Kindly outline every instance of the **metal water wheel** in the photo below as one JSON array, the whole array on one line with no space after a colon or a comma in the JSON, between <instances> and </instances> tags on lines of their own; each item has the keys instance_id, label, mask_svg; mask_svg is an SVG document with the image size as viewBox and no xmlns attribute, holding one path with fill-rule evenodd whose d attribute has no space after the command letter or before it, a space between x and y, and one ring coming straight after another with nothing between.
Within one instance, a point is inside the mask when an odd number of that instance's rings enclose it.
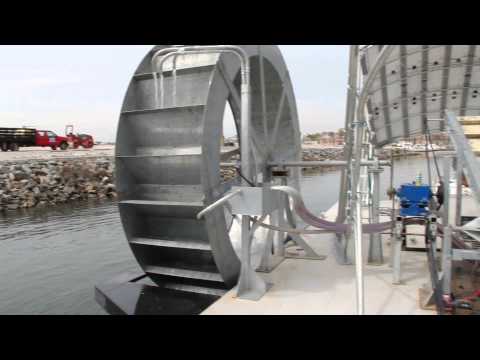
<instances>
[{"instance_id":1,"label":"metal water wheel","mask_svg":"<svg viewBox=\"0 0 480 360\"><path fill-rule=\"evenodd\" d=\"M154 69L151 62L153 53L167 46L156 46L142 61L131 81L123 104L118 128L116 154L116 178L121 218L130 246L138 262L149 277L160 286L179 290L221 295L236 284L241 266L234 245L240 241L236 220L224 210L219 208L201 220L196 220L196 214L227 192L233 182L222 182L220 174L222 158L221 151L222 127L226 105L230 105L238 129L240 125L240 63L233 54L182 54L174 61L166 62L163 70ZM296 105L292 86L284 60L277 46L241 45L251 60L252 114L251 162L256 176L251 181L258 183L269 181L266 163L276 161L298 161L301 153L300 136ZM161 107L155 94L153 71L162 71ZM298 182L298 172L291 172L289 179L290 184Z\"/></svg>"}]
</instances>

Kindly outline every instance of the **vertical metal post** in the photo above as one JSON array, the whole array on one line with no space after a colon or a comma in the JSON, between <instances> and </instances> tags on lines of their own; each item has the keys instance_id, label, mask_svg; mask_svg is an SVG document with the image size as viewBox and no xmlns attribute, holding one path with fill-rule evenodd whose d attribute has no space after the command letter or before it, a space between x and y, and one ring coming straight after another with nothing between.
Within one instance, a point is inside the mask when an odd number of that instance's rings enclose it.
<instances>
[{"instance_id":1,"label":"vertical metal post","mask_svg":"<svg viewBox=\"0 0 480 360\"><path fill-rule=\"evenodd\" d=\"M392 258L393 276L393 284L397 285L401 284L401 259L402 243L402 239L403 223L401 218L397 219L394 233L393 237L393 241L391 245L392 249L392 253L391 254Z\"/></svg>"},{"instance_id":2,"label":"vertical metal post","mask_svg":"<svg viewBox=\"0 0 480 360\"><path fill-rule=\"evenodd\" d=\"M250 217L243 215L241 219L242 238L241 249L242 260L240 277L237 289L237 296L244 299L257 300L261 298L267 291L267 285L263 279L252 269L251 262L251 246L252 238L250 235ZM242 76L241 93L241 138L242 142L241 147L241 169L243 176L247 179L252 179L252 173L249 159L250 157L250 123L251 119L250 96L250 76L248 67ZM242 186L250 186L244 178Z\"/></svg>"},{"instance_id":3,"label":"vertical metal post","mask_svg":"<svg viewBox=\"0 0 480 360\"><path fill-rule=\"evenodd\" d=\"M443 166L444 164L443 178L444 190L443 188L444 194L444 202L442 206L443 207L442 216L442 226L445 227L449 225L449 221L450 217L449 215L450 211L450 181L451 171L453 160L452 162L452 157L446 156L444 160Z\"/></svg>"},{"instance_id":4,"label":"vertical metal post","mask_svg":"<svg viewBox=\"0 0 480 360\"><path fill-rule=\"evenodd\" d=\"M354 121L357 101L357 88L358 74L359 52L359 45L351 45L350 48L347 99L346 109L345 130L345 136L344 157L347 162L351 161L353 144L354 139L353 138L352 125ZM346 204L347 200L345 195L348 190L348 185L349 163L342 171L341 176L339 200L337 222L343 223L346 219Z\"/></svg>"},{"instance_id":5,"label":"vertical metal post","mask_svg":"<svg viewBox=\"0 0 480 360\"><path fill-rule=\"evenodd\" d=\"M450 195L450 178L452 163L452 157L444 157L444 173L443 177L444 187L444 199L442 219L443 232L442 255L441 264L442 262L442 289L444 294L451 294L451 272L452 250L452 233L449 221Z\"/></svg>"},{"instance_id":6,"label":"vertical metal post","mask_svg":"<svg viewBox=\"0 0 480 360\"><path fill-rule=\"evenodd\" d=\"M452 229L450 226L446 226L443 231L444 233L444 240L442 250L442 288L443 294L447 295L451 295L451 287L452 265Z\"/></svg>"},{"instance_id":7,"label":"vertical metal post","mask_svg":"<svg viewBox=\"0 0 480 360\"><path fill-rule=\"evenodd\" d=\"M390 189L392 192L392 219L391 217L392 223L392 233L394 229L394 221L396 213L395 210L395 194L393 193L394 187L394 177L395 173L394 160L394 152L392 148L391 152L390 161L391 162L390 169Z\"/></svg>"},{"instance_id":8,"label":"vertical metal post","mask_svg":"<svg viewBox=\"0 0 480 360\"><path fill-rule=\"evenodd\" d=\"M355 215L356 219L355 226L355 263L357 278L356 284L357 290L357 314L362 316L365 312L364 295L364 285L363 262L363 249L362 240L363 236L362 231L361 208L361 202L357 200L356 202Z\"/></svg>"},{"instance_id":9,"label":"vertical metal post","mask_svg":"<svg viewBox=\"0 0 480 360\"><path fill-rule=\"evenodd\" d=\"M380 223L380 213L379 209L380 205L380 176L382 169L377 166L369 171L373 176L373 183L372 206L372 217L371 221L374 223ZM369 264L378 265L382 265L384 261L383 256L383 251L381 237L380 233L370 234L369 253L368 260Z\"/></svg>"},{"instance_id":10,"label":"vertical metal post","mask_svg":"<svg viewBox=\"0 0 480 360\"><path fill-rule=\"evenodd\" d=\"M394 153L392 148L390 158L391 158L390 177L390 191L392 191L391 195L392 197L392 211L391 216L392 226L391 230L390 251L390 258L389 265L392 269L393 267L393 255L394 243L396 240L394 235L395 233L396 225L395 221L396 217L395 204L395 194L393 193L394 187Z\"/></svg>"},{"instance_id":11,"label":"vertical metal post","mask_svg":"<svg viewBox=\"0 0 480 360\"><path fill-rule=\"evenodd\" d=\"M455 223L456 226L462 226L462 205L463 173L463 166L464 160L462 152L457 153L456 162L456 200Z\"/></svg>"},{"instance_id":12,"label":"vertical metal post","mask_svg":"<svg viewBox=\"0 0 480 360\"><path fill-rule=\"evenodd\" d=\"M366 107L368 96L375 79L379 72L385 64L395 46L391 45L386 45L381 51L376 62L366 80L359 96L356 110L355 135L355 142L354 153L355 161L354 166L350 166L351 185L352 195L352 208L357 209L355 219L350 219L350 222L357 230L355 234L355 253L357 293L357 310L359 314L363 314L364 297L363 286L363 264L362 260L363 256L362 246L362 227L361 210L359 186L360 169L362 154L362 148L363 136L366 128L370 130L369 125L369 120L366 116ZM351 159L346 160L351 163Z\"/></svg>"},{"instance_id":13,"label":"vertical metal post","mask_svg":"<svg viewBox=\"0 0 480 360\"><path fill-rule=\"evenodd\" d=\"M280 197L281 198L277 215L278 216L277 221L278 226L283 227L287 227L286 214L286 210L287 212L286 206L289 206L289 200L287 196L282 193ZM285 255L285 245L284 243L286 234L281 232L276 232L276 236L274 239L274 254L283 258ZM281 185L287 185L287 180L284 176L281 180ZM286 167L281 169L286 170Z\"/></svg>"}]
</instances>

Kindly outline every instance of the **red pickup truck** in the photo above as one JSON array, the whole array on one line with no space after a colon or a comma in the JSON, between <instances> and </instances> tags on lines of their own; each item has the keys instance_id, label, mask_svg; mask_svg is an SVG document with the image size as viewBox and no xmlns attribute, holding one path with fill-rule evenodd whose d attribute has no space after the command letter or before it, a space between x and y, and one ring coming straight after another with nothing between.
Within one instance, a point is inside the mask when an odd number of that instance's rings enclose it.
<instances>
[{"instance_id":1,"label":"red pickup truck","mask_svg":"<svg viewBox=\"0 0 480 360\"><path fill-rule=\"evenodd\" d=\"M47 147L51 147L53 151L59 148L62 150L67 150L69 146L68 143L68 138L61 136L56 135L54 132L50 131L41 130L37 130L36 133L35 142L36 146Z\"/></svg>"},{"instance_id":2,"label":"red pickup truck","mask_svg":"<svg viewBox=\"0 0 480 360\"><path fill-rule=\"evenodd\" d=\"M59 147L62 151L68 149L68 139L65 137L56 135L54 132L46 130L41 130L22 128L0 128L0 149L3 151L18 151L20 147L31 147L35 146L44 147L49 147L55 150Z\"/></svg>"}]
</instances>

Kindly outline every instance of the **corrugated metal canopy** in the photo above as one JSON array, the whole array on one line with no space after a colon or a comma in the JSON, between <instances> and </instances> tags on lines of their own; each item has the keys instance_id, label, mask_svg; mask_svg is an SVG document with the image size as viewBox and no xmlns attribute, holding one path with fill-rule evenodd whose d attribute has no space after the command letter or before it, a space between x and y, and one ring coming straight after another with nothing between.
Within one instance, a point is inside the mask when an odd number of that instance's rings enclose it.
<instances>
[{"instance_id":1,"label":"corrugated metal canopy","mask_svg":"<svg viewBox=\"0 0 480 360\"><path fill-rule=\"evenodd\" d=\"M400 138L407 138L413 135L425 132L424 119L438 119L443 118L445 109L455 112L459 116L473 116L480 115L480 46L474 45L400 45L395 47L384 66L376 78L370 91L367 105L372 129L375 133L375 145L379 147L394 142ZM374 65L382 47L375 45L361 48L361 66L364 79ZM431 132L444 130L444 122L429 122L428 126Z\"/></svg>"}]
</instances>

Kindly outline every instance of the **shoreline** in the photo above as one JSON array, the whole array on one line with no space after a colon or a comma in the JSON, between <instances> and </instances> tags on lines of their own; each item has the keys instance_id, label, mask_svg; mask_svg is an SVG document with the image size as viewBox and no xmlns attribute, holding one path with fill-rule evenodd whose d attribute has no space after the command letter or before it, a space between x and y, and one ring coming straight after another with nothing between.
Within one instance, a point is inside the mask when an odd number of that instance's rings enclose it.
<instances>
[{"instance_id":1,"label":"shoreline","mask_svg":"<svg viewBox=\"0 0 480 360\"><path fill-rule=\"evenodd\" d=\"M67 203L76 202L91 199L100 200L109 198L114 200L117 196L114 181L114 166L113 157L100 156L91 158L36 160L4 161L0 163L0 212L6 212L29 208L45 208Z\"/></svg>"},{"instance_id":2,"label":"shoreline","mask_svg":"<svg viewBox=\"0 0 480 360\"><path fill-rule=\"evenodd\" d=\"M76 203L88 200L101 200L108 199L115 200L117 196L114 177L115 171L114 146L100 146L96 149L88 150L72 150L63 152L48 150L22 150L18 152L0 154L0 179L0 213L9 213L21 209L54 207L59 204ZM308 147L302 149L302 161L328 161L343 160L343 148L330 148ZM335 171L338 167L322 167L302 168L302 173L306 175L314 173L319 173ZM236 170L222 171L223 180L230 180L237 176ZM421 155L416 153L406 154L401 153L398 157Z\"/></svg>"}]
</instances>

